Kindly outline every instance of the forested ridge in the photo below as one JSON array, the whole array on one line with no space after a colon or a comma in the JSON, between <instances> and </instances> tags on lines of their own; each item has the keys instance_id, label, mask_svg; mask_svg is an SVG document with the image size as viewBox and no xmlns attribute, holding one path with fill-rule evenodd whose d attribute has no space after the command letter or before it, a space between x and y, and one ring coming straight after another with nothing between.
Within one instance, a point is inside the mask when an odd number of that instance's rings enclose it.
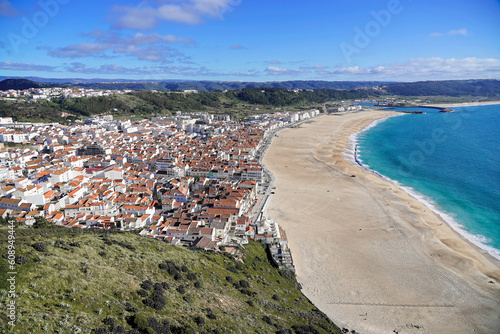
<instances>
[{"instance_id":1,"label":"forested ridge","mask_svg":"<svg viewBox=\"0 0 500 334\"><path fill-rule=\"evenodd\" d=\"M224 92L220 91L192 93L137 91L125 94L117 94L109 96L73 98L66 99L54 98L49 101L41 101L34 103L7 101L0 101L0 117L12 117L17 121L40 121L45 120L60 121L62 112L71 114L77 117L86 117L109 112L121 115L135 115L139 116L162 115L170 115L176 111L199 111L229 113L237 113L242 110L249 110L253 106L257 107L268 106L277 107L310 106L331 101L365 98L371 96L370 92L366 90L338 90L320 89L312 91L303 91L295 92L282 88L246 88L242 89Z\"/></svg>"},{"instance_id":2,"label":"forested ridge","mask_svg":"<svg viewBox=\"0 0 500 334\"><path fill-rule=\"evenodd\" d=\"M184 93L180 91L138 90L130 93L96 97L69 98L71 99L54 98L49 101L41 101L33 103L13 99L0 101L0 117L13 117L15 121L62 121L61 114L66 112L76 118L88 117L96 114L111 113L123 116L134 116L169 115L177 111L198 111L230 114L237 117L247 117L250 109L266 109L271 112L273 108L310 108L324 103L371 98L375 99L389 97L405 98L412 97L462 97L467 101L478 99L500 99L500 80L473 80L429 81L406 83L392 83L375 87L347 89L338 89L316 88L298 89L292 88L297 86L320 87L326 82L318 81L299 81L281 82L282 85L293 85L289 88L277 87L250 87L228 90L200 91L196 93ZM29 80L13 81L9 79L8 84L19 87L38 84ZM195 84L210 84L213 89L218 88L217 82L185 82L187 88L198 88ZM357 82L345 82L354 86ZM251 83L256 85L261 83Z\"/></svg>"}]
</instances>

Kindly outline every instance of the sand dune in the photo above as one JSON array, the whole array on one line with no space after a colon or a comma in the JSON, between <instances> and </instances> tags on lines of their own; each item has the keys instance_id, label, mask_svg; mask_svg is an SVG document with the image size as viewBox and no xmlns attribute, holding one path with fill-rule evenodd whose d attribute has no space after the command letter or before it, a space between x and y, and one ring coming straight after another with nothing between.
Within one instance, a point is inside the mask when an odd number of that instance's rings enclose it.
<instances>
[{"instance_id":1,"label":"sand dune","mask_svg":"<svg viewBox=\"0 0 500 334\"><path fill-rule=\"evenodd\" d=\"M275 140L263 160L276 177L276 188L267 213L286 229L299 280L307 297L339 325L365 333L500 333L500 270L498 265L460 237L425 206L391 183L361 169L345 160L343 153L347 146L349 135L359 131L374 120L395 114L385 111L369 111L336 116L322 116L298 128L283 130Z\"/></svg>"}]
</instances>

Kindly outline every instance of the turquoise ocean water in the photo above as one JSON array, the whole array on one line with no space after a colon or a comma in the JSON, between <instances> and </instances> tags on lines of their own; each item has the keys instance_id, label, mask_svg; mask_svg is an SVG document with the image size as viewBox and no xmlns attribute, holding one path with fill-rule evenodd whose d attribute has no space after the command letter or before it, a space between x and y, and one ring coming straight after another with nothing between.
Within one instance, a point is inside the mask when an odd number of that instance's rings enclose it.
<instances>
[{"instance_id":1,"label":"turquoise ocean water","mask_svg":"<svg viewBox=\"0 0 500 334\"><path fill-rule=\"evenodd\" d=\"M452 108L454 113L439 113L437 109L426 108L412 109L425 111L427 114L405 114L380 121L358 134L355 139L357 147L357 159L366 167L398 183L401 187L426 204L444 219L463 236L495 257L500 259L500 105Z\"/></svg>"}]
</instances>

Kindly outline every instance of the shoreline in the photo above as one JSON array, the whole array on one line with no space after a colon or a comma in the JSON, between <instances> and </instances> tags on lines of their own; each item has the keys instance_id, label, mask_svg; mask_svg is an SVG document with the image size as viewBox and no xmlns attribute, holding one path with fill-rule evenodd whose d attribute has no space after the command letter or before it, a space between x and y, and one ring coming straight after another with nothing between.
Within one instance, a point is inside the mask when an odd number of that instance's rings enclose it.
<instances>
[{"instance_id":1,"label":"shoreline","mask_svg":"<svg viewBox=\"0 0 500 334\"><path fill-rule=\"evenodd\" d=\"M433 201L433 199L408 186L405 185L398 181L385 176L363 164L362 160L358 158L357 140L359 135L373 127L388 119L400 115L395 115L393 116L375 120L360 131L352 134L349 138L350 142L349 145L350 147L354 146L353 161L361 168L393 184L410 195L412 197L423 204L441 218L441 220L449 226L464 240L486 257L498 267L500 268L500 250L499 250L481 242L478 237L488 238L485 236L479 235L475 235L469 232L447 212L440 208L438 204Z\"/></svg>"},{"instance_id":2,"label":"shoreline","mask_svg":"<svg viewBox=\"0 0 500 334\"><path fill-rule=\"evenodd\" d=\"M287 129L280 132L280 137L274 140L264 159L266 164L276 177L276 191L268 209L268 216L278 221L286 230L297 271L297 279L302 284L304 294L337 324L362 333L386 333L396 330L402 333L413 333L410 325L419 325L426 333L443 332L470 333L474 330L488 332L500 325L497 310L500 306L500 271L497 265L460 236L422 203L390 182L360 168L352 162L346 161L346 153L350 146L349 137L359 132L376 120L397 114L389 111L365 111L340 116L323 116L297 129Z\"/></svg>"},{"instance_id":3,"label":"shoreline","mask_svg":"<svg viewBox=\"0 0 500 334\"><path fill-rule=\"evenodd\" d=\"M452 103L445 103L429 104L428 107L444 108L449 107L465 107L476 106L491 105L500 104L500 101L484 101L482 102L472 102Z\"/></svg>"}]
</instances>

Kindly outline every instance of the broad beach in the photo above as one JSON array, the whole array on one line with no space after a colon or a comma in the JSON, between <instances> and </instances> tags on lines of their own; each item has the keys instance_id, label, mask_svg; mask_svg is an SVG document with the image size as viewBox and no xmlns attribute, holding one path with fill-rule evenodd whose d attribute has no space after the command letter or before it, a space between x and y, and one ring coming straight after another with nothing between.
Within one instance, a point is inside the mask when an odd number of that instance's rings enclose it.
<instances>
[{"instance_id":1,"label":"broad beach","mask_svg":"<svg viewBox=\"0 0 500 334\"><path fill-rule=\"evenodd\" d=\"M296 268L297 278L302 285L304 294L339 326L366 333L498 333L500 328L500 269L497 261L463 239L442 220L423 204L390 182L362 169L345 159L345 151L349 144L349 135L360 131L375 120L397 114L389 111L364 111L348 114L322 116L300 126L280 131L265 156L264 163L274 173L276 189L266 213L285 228Z\"/></svg>"}]
</instances>

